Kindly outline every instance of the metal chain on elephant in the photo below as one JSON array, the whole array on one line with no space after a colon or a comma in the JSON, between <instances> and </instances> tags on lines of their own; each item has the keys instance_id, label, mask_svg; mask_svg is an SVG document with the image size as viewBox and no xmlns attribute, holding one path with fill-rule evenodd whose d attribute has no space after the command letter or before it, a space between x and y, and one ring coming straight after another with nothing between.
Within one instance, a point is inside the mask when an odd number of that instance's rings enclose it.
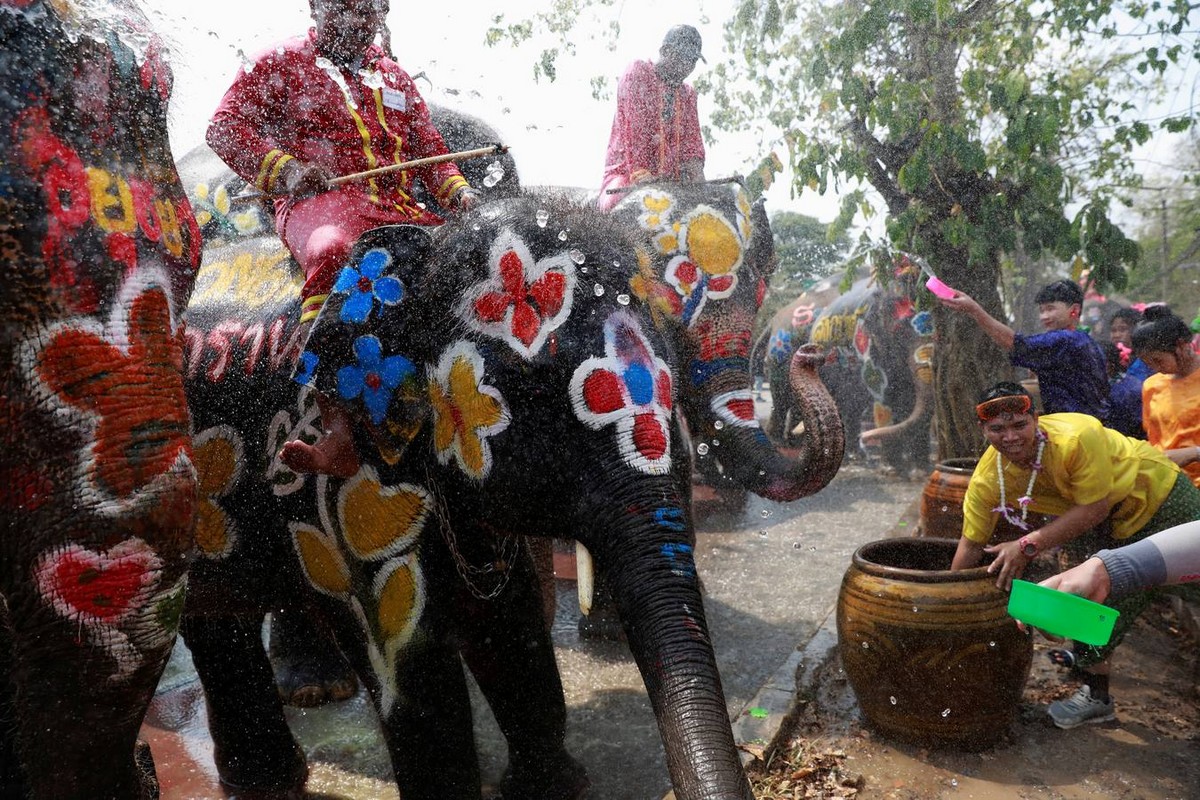
<instances>
[{"instance_id":1,"label":"metal chain on elephant","mask_svg":"<svg viewBox=\"0 0 1200 800\"><path fill-rule=\"evenodd\" d=\"M505 534L500 540L496 559L481 568L469 563L459 550L456 535L446 513L443 499L430 475L426 473L426 482L434 499L433 508L439 522L442 534L454 561L457 570L467 587L475 597L487 601L494 599L504 590L512 575L512 566L521 549L521 537L513 534ZM498 583L488 592L484 592L476 582L480 577L499 575Z\"/></svg>"}]
</instances>

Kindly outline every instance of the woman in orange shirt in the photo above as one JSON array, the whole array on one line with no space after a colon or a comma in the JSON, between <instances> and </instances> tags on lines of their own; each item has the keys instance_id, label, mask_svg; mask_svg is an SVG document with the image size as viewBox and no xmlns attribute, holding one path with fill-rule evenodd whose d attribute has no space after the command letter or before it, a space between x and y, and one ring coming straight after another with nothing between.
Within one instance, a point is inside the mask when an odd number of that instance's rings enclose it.
<instances>
[{"instance_id":1,"label":"woman in orange shirt","mask_svg":"<svg viewBox=\"0 0 1200 800\"><path fill-rule=\"evenodd\" d=\"M1142 385L1143 407L1143 421L1149 443L1164 451L1166 455L1186 472L1194 484L1200 487L1200 357L1191 347L1192 334L1188 325L1165 305L1153 305L1144 310L1144 321L1135 328L1132 341L1134 353L1157 373L1146 378Z\"/></svg>"}]
</instances>

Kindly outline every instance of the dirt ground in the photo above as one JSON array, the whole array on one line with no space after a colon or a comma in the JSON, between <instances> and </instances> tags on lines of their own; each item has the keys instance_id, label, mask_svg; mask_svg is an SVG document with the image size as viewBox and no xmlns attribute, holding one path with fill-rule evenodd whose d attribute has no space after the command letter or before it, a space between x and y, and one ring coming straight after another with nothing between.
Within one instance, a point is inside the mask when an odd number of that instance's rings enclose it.
<instances>
[{"instance_id":1,"label":"dirt ground","mask_svg":"<svg viewBox=\"0 0 1200 800\"><path fill-rule=\"evenodd\" d=\"M752 775L756 797L765 800L850 797L865 800L920 800L972 798L980 800L1184 800L1200 797L1200 709L1197 702L1197 644L1167 602L1147 610L1116 653L1111 690L1116 703L1117 720L1064 731L1053 727L1045 712L1046 703L1072 693L1076 685L1045 656L1053 645L1037 635L1033 665L1017 720L1005 740L990 750L976 754L926 750L891 741L872 731L863 719L836 655L829 660L785 747L780 748L765 774Z\"/></svg>"}]
</instances>

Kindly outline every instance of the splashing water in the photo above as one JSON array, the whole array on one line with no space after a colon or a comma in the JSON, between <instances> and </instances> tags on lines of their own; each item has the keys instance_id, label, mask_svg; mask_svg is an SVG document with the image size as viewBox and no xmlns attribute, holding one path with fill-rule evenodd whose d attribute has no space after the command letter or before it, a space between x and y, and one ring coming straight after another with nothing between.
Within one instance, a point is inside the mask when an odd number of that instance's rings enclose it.
<instances>
[{"instance_id":1,"label":"splashing water","mask_svg":"<svg viewBox=\"0 0 1200 800\"><path fill-rule=\"evenodd\" d=\"M593 290L595 296L600 297L604 295L605 291L603 286L599 284L595 284Z\"/></svg>"},{"instance_id":2,"label":"splashing water","mask_svg":"<svg viewBox=\"0 0 1200 800\"><path fill-rule=\"evenodd\" d=\"M546 227L550 215L548 211L544 209L538 209L535 215L535 221L539 228L543 228Z\"/></svg>"},{"instance_id":3,"label":"splashing water","mask_svg":"<svg viewBox=\"0 0 1200 800\"><path fill-rule=\"evenodd\" d=\"M573 249L569 251L569 256L572 262L578 265L584 264L586 257L583 252L578 249Z\"/></svg>"},{"instance_id":4,"label":"splashing water","mask_svg":"<svg viewBox=\"0 0 1200 800\"><path fill-rule=\"evenodd\" d=\"M618 294L617 298L617 302L622 305L628 305L631 301L630 296L626 294Z\"/></svg>"}]
</instances>

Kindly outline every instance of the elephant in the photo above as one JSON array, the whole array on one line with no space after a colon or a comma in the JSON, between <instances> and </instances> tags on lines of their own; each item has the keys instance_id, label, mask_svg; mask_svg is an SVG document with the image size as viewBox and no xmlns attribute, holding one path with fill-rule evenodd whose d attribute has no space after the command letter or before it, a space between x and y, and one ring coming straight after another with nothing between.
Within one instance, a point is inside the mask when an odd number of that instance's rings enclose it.
<instances>
[{"instance_id":1,"label":"elephant","mask_svg":"<svg viewBox=\"0 0 1200 800\"><path fill-rule=\"evenodd\" d=\"M166 115L173 82L159 41L133 3L25 0L0 7L0 38L5 42L0 81L0 316L0 640L0 796L7 798L157 798L152 758L136 737L174 643L185 594L198 494L183 381L180 321L201 256L200 234L169 150Z\"/></svg>"},{"instance_id":2,"label":"elephant","mask_svg":"<svg viewBox=\"0 0 1200 800\"><path fill-rule=\"evenodd\" d=\"M933 343L932 314L915 308L916 269L903 270L885 287L872 278L858 280L842 295L829 279L776 313L766 331L765 370L772 388L773 406L768 430L777 441L787 442L796 421L792 419L795 400L786 376L791 354L803 343L817 344L829 354L819 373L838 405L847 441L882 444L884 462L900 473L927 470L929 459L929 441L933 407L931 399ZM875 426L864 434L860 431L863 419L869 412Z\"/></svg>"},{"instance_id":3,"label":"elephant","mask_svg":"<svg viewBox=\"0 0 1200 800\"><path fill-rule=\"evenodd\" d=\"M264 612L284 602L304 606L327 624L372 694L404 798L479 797L479 778L459 657L471 668L509 742L510 765L500 790L505 797L574 797L587 779L562 746L565 709L536 579L522 536L573 537L585 543L608 580L660 722L673 782L680 798L749 798L707 636L692 556L693 529L689 506L691 448L681 429L684 414L693 436L715 439L755 467L746 481L780 497L819 491L841 461L841 424L807 354L794 359L795 380L811 398L810 441L795 464L776 454L753 419L747 368L749 327L773 259L765 214L730 187L645 187L612 216L545 194L493 200L432 234L401 228L368 233L311 333L314 345L300 353L296 268L269 235L208 248L187 315L187 386L197 430L194 446L201 482L199 547L182 631L207 695L218 770L227 785L265 789L297 788L304 780L304 759L286 728L258 632ZM364 467L350 479L295 475L274 457L282 441L296 435L316 437L313 394L288 380L294 362L303 381L346 396L363 420L358 437ZM725 332L707 312L724 312L741 333Z\"/></svg>"}]
</instances>

